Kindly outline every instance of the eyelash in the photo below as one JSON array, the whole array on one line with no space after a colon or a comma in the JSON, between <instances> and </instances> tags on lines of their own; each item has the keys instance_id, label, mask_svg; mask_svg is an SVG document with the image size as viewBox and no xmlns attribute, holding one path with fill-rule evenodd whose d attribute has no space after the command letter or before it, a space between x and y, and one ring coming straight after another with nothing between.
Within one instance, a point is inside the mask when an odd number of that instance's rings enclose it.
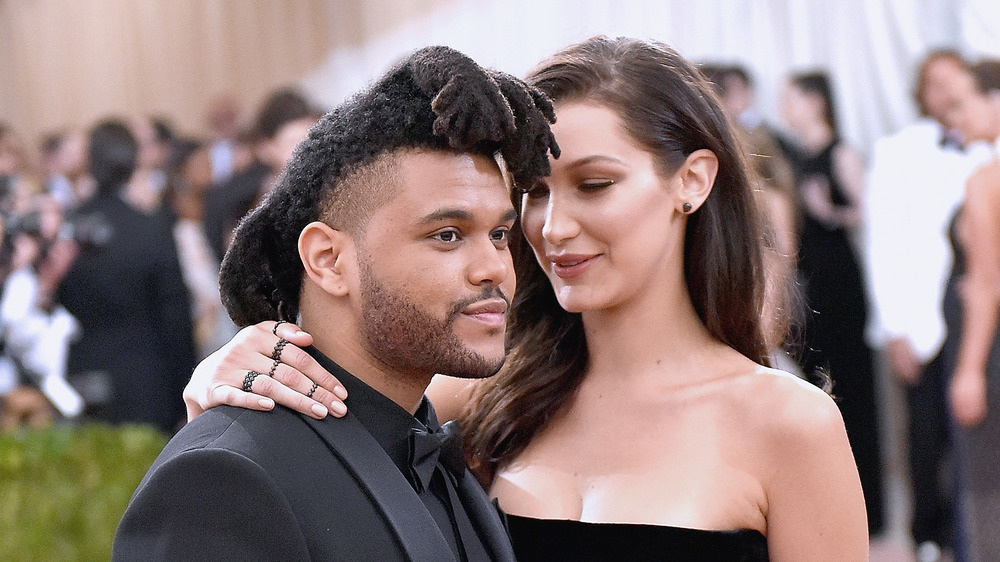
<instances>
[{"instance_id":1,"label":"eyelash","mask_svg":"<svg viewBox=\"0 0 1000 562\"><path fill-rule=\"evenodd\" d=\"M593 193L615 184L615 180L600 180L580 183L578 189L586 193ZM526 190L522 190L522 193L527 195L529 199L538 199L547 195L549 191L548 185L543 184L538 184Z\"/></svg>"},{"instance_id":2,"label":"eyelash","mask_svg":"<svg viewBox=\"0 0 1000 562\"><path fill-rule=\"evenodd\" d=\"M599 180L601 181L584 182L579 185L579 190L587 192L593 192L610 186L614 184L614 180Z\"/></svg>"}]
</instances>

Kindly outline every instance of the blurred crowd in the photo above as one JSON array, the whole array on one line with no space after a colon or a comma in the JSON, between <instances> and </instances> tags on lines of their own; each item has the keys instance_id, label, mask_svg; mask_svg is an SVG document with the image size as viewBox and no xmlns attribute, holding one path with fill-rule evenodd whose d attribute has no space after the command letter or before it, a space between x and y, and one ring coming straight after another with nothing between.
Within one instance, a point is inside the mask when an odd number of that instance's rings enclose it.
<instances>
[{"instance_id":1,"label":"blurred crowd","mask_svg":"<svg viewBox=\"0 0 1000 562\"><path fill-rule=\"evenodd\" d=\"M4 284L0 304L0 394L3 398L0 423L3 429L58 420L97 420L115 423L149 423L170 434L183 424L185 413L180 394L196 362L225 343L236 331L219 299L218 270L234 226L270 189L287 159L321 112L296 88L282 88L269 95L249 119L232 96L221 96L206 103L206 135L201 139L178 134L167 119L152 116L108 117L86 129L68 128L45 134L35 151L8 126L0 123L0 279Z\"/></svg>"},{"instance_id":2,"label":"blurred crowd","mask_svg":"<svg viewBox=\"0 0 1000 562\"><path fill-rule=\"evenodd\" d=\"M801 300L790 341L774 343L784 367L804 375L830 377L862 477L872 535L883 532L886 520L877 359L880 351L907 396L909 465L913 495L912 534L922 560L935 560L948 549L961 561L972 552L999 552L1000 531L982 526L1000 519L1000 394L1000 338L995 335L1000 298L1000 260L999 207L987 194L1000 189L995 177L977 181L980 166L996 161L1000 122L1000 61L969 62L952 50L930 53L915 73L914 98L922 118L878 142L868 160L840 136L832 78L820 70L789 75L782 93L780 123L767 123L756 107L753 78L741 64L701 64L743 139L748 162L759 180L760 201L775 245L789 259L768 265L797 268ZM34 152L14 131L0 123L0 278L4 282L0 306L2 427L66 418L151 423L170 434L184 422L181 392L196 362L226 342L236 331L219 300L218 269L236 222L264 196L319 112L295 89L280 89L268 97L248 120L232 97L222 96L207 103L205 138L178 136L166 119L147 117L103 120L86 130L68 128L45 135Z\"/></svg>"},{"instance_id":3,"label":"blurred crowd","mask_svg":"<svg viewBox=\"0 0 1000 562\"><path fill-rule=\"evenodd\" d=\"M959 52L944 50L929 53L915 73L914 98L921 119L877 142L868 161L839 134L834 86L823 71L789 75L782 95L780 128L766 123L754 108L753 81L740 65L702 65L743 136L748 156L761 181L761 199L779 248L794 256L802 302L784 350L800 374L826 373L831 379L861 476L871 535L880 534L886 526L885 456L879 430L888 426L878 384L878 354L905 394L907 456L912 504L911 534L918 560L1000 560L1000 344L1000 60L966 61Z\"/></svg>"}]
</instances>

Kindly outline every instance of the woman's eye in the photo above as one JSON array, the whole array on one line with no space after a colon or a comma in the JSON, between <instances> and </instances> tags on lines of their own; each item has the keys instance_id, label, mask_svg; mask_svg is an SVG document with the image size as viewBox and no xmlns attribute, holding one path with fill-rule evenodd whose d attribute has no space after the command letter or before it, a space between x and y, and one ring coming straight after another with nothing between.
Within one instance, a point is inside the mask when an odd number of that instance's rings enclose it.
<instances>
[{"instance_id":1,"label":"woman's eye","mask_svg":"<svg viewBox=\"0 0 1000 562\"><path fill-rule=\"evenodd\" d=\"M590 192L599 190L610 186L616 183L612 180L589 180L591 181L582 182L579 186L579 190Z\"/></svg>"}]
</instances>

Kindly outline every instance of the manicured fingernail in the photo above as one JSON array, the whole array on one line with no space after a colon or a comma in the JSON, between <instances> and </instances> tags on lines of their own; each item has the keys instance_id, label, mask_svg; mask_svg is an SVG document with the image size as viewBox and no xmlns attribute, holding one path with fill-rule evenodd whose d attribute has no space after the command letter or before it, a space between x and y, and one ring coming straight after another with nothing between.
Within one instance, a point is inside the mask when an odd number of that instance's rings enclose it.
<instances>
[{"instance_id":1,"label":"manicured fingernail","mask_svg":"<svg viewBox=\"0 0 1000 562\"><path fill-rule=\"evenodd\" d=\"M341 402L333 402L331 405L331 410L335 415L339 417L344 415L347 413L347 409L346 405Z\"/></svg>"},{"instance_id":2,"label":"manicured fingernail","mask_svg":"<svg viewBox=\"0 0 1000 562\"><path fill-rule=\"evenodd\" d=\"M344 400L349 396L345 388L341 386L335 386L333 390L334 395L342 400Z\"/></svg>"},{"instance_id":3,"label":"manicured fingernail","mask_svg":"<svg viewBox=\"0 0 1000 562\"><path fill-rule=\"evenodd\" d=\"M269 398L263 397L259 399L259 404L262 408L271 409L274 407L274 401Z\"/></svg>"},{"instance_id":4,"label":"manicured fingernail","mask_svg":"<svg viewBox=\"0 0 1000 562\"><path fill-rule=\"evenodd\" d=\"M307 335L307 333L301 330L297 330L294 334L295 336L300 337L306 335Z\"/></svg>"},{"instance_id":5,"label":"manicured fingernail","mask_svg":"<svg viewBox=\"0 0 1000 562\"><path fill-rule=\"evenodd\" d=\"M312 405L311 409L315 416L322 418L326 416L328 412L327 408L322 405L317 403Z\"/></svg>"}]
</instances>

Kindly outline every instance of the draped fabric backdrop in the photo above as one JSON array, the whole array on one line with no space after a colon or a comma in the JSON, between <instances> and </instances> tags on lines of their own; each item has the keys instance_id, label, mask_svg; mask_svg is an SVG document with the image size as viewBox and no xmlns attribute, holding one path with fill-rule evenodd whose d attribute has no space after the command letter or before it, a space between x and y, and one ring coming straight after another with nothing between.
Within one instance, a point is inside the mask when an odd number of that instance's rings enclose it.
<instances>
[{"instance_id":1,"label":"draped fabric backdrop","mask_svg":"<svg viewBox=\"0 0 1000 562\"><path fill-rule=\"evenodd\" d=\"M394 0L390 3L350 0L0 0L0 122L10 123L31 147L44 132L67 125L88 126L106 115L154 114L169 117L183 133L203 133L206 101L221 93L235 94L249 117L266 94L277 87L297 83L316 68L333 50L361 45L372 35L382 34L396 25L439 4L442 0Z\"/></svg>"},{"instance_id":2,"label":"draped fabric backdrop","mask_svg":"<svg viewBox=\"0 0 1000 562\"><path fill-rule=\"evenodd\" d=\"M846 137L864 150L878 137L911 121L915 112L910 95L915 64L930 47L955 46L969 54L1000 53L1000 3L995 0L675 0L55 0L0 0L0 121L10 122L32 146L42 132L66 124L86 126L103 115L145 113L170 116L183 132L201 132L205 101L214 94L232 91L251 113L267 92L280 85L298 82L328 107L339 102L409 50L432 42L452 45L484 63L522 76L532 65L564 45L598 33L656 38L667 42L695 61L744 62L756 77L760 109L775 123L782 80L792 70L824 68L832 72L839 99L839 116Z\"/></svg>"},{"instance_id":3,"label":"draped fabric backdrop","mask_svg":"<svg viewBox=\"0 0 1000 562\"><path fill-rule=\"evenodd\" d=\"M522 76L539 61L564 46L596 34L635 36L665 41L693 61L743 62L756 78L759 106L772 123L779 124L778 105L783 81L790 71L825 68L833 77L839 104L838 115L845 137L867 152L875 139L912 121L916 111L911 94L916 63L930 48L956 47L972 57L990 53L1000 57L1000 3L996 0L704 0L619 0L467 0L448 3L383 35L373 37L362 46L335 50L319 69L304 81L310 90L330 103L338 101L409 49L432 43L448 44L468 53L478 61Z\"/></svg>"}]
</instances>

